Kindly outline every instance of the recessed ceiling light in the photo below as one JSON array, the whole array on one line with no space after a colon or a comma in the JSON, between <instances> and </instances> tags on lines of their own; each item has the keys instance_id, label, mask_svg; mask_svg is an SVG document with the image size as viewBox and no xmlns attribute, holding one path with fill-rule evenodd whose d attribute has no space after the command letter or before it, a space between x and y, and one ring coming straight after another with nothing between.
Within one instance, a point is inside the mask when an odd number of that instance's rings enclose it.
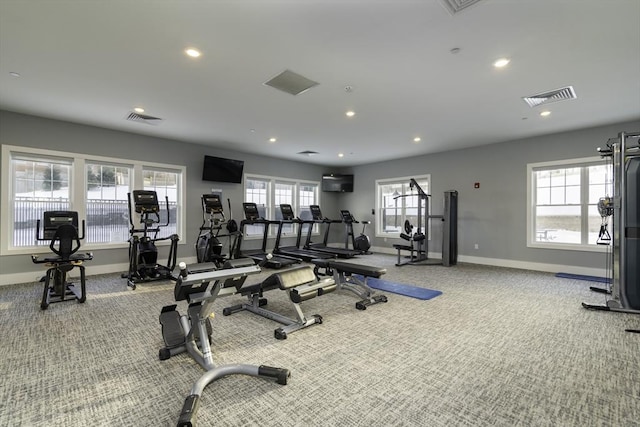
<instances>
[{"instance_id":1,"label":"recessed ceiling light","mask_svg":"<svg viewBox=\"0 0 640 427\"><path fill-rule=\"evenodd\" d=\"M347 117L353 117L355 114L355 112L351 110L350 110L345 113Z\"/></svg>"},{"instance_id":2,"label":"recessed ceiling light","mask_svg":"<svg viewBox=\"0 0 640 427\"><path fill-rule=\"evenodd\" d=\"M510 63L510 60L506 58L500 58L493 63L494 67L499 68L500 68L504 67Z\"/></svg>"},{"instance_id":3,"label":"recessed ceiling light","mask_svg":"<svg viewBox=\"0 0 640 427\"><path fill-rule=\"evenodd\" d=\"M341 158L344 157L344 153L339 153L338 156L339 157Z\"/></svg>"},{"instance_id":4,"label":"recessed ceiling light","mask_svg":"<svg viewBox=\"0 0 640 427\"><path fill-rule=\"evenodd\" d=\"M201 52L196 49L192 48L187 48L185 51L186 54L191 57L196 58L200 56L201 56Z\"/></svg>"},{"instance_id":5,"label":"recessed ceiling light","mask_svg":"<svg viewBox=\"0 0 640 427\"><path fill-rule=\"evenodd\" d=\"M416 137L412 140L415 142L416 142L416 143L421 141L421 138L420 137Z\"/></svg>"},{"instance_id":6,"label":"recessed ceiling light","mask_svg":"<svg viewBox=\"0 0 640 427\"><path fill-rule=\"evenodd\" d=\"M137 113L143 113L145 112L144 108L139 107L135 107L134 110Z\"/></svg>"},{"instance_id":7,"label":"recessed ceiling light","mask_svg":"<svg viewBox=\"0 0 640 427\"><path fill-rule=\"evenodd\" d=\"M17 72L9 72L9 74L13 77L15 77L18 78L22 76Z\"/></svg>"},{"instance_id":8,"label":"recessed ceiling light","mask_svg":"<svg viewBox=\"0 0 640 427\"><path fill-rule=\"evenodd\" d=\"M545 117L549 116L552 113L549 111L542 111L540 114L540 116Z\"/></svg>"},{"instance_id":9,"label":"recessed ceiling light","mask_svg":"<svg viewBox=\"0 0 640 427\"><path fill-rule=\"evenodd\" d=\"M274 137L273 137L269 139L269 142L272 143L276 142L278 140Z\"/></svg>"}]
</instances>

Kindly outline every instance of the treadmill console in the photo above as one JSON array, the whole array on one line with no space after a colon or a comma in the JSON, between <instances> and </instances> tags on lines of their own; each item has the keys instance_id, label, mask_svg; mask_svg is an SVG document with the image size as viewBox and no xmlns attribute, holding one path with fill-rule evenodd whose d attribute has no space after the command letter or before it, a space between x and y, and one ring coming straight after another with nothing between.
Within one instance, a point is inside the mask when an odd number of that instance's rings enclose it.
<instances>
[{"instance_id":1,"label":"treadmill console","mask_svg":"<svg viewBox=\"0 0 640 427\"><path fill-rule=\"evenodd\" d=\"M320 221L323 220L323 219L320 207L317 205L310 205L309 207L312 215L312 219L316 221Z\"/></svg>"},{"instance_id":2,"label":"treadmill console","mask_svg":"<svg viewBox=\"0 0 640 427\"><path fill-rule=\"evenodd\" d=\"M256 203L250 202L244 202L243 204L243 208L246 220L253 221L255 221L261 219L259 213Z\"/></svg>"},{"instance_id":3,"label":"treadmill console","mask_svg":"<svg viewBox=\"0 0 640 427\"><path fill-rule=\"evenodd\" d=\"M282 204L281 203L280 208L282 215L282 219L286 221L290 221L294 219L294 213L291 205L289 204Z\"/></svg>"}]
</instances>

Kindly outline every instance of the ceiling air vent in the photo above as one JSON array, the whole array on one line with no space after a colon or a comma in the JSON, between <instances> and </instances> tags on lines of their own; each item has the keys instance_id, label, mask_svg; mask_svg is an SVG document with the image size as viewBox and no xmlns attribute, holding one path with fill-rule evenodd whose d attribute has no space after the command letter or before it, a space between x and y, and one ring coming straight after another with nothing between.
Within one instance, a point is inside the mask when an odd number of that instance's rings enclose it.
<instances>
[{"instance_id":1,"label":"ceiling air vent","mask_svg":"<svg viewBox=\"0 0 640 427\"><path fill-rule=\"evenodd\" d=\"M135 122L144 123L152 125L157 125L162 122L161 118L141 114L133 112L130 112L128 116L127 115L126 120Z\"/></svg>"},{"instance_id":2,"label":"ceiling air vent","mask_svg":"<svg viewBox=\"0 0 640 427\"><path fill-rule=\"evenodd\" d=\"M286 70L263 84L295 96L300 94L313 87L319 84L319 83L309 79L290 70Z\"/></svg>"},{"instance_id":3,"label":"ceiling air vent","mask_svg":"<svg viewBox=\"0 0 640 427\"><path fill-rule=\"evenodd\" d=\"M481 0L440 0L440 3L448 10L451 15L455 15L456 13L460 12L464 9L469 7L479 2Z\"/></svg>"},{"instance_id":4,"label":"ceiling air vent","mask_svg":"<svg viewBox=\"0 0 640 427\"><path fill-rule=\"evenodd\" d=\"M302 155L309 156L314 156L320 153L317 153L319 152L309 150L305 150L305 151L298 152L297 154Z\"/></svg>"},{"instance_id":5,"label":"ceiling air vent","mask_svg":"<svg viewBox=\"0 0 640 427\"><path fill-rule=\"evenodd\" d=\"M568 86L566 87L522 98L531 108L541 105L564 100L576 99L577 97L574 90L572 86Z\"/></svg>"}]
</instances>

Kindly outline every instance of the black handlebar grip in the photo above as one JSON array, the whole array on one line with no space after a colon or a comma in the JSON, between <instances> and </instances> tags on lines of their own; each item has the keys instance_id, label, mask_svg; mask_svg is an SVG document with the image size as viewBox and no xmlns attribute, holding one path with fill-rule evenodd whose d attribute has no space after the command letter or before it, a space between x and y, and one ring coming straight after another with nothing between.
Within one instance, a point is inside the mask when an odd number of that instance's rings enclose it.
<instances>
[{"instance_id":1,"label":"black handlebar grip","mask_svg":"<svg viewBox=\"0 0 640 427\"><path fill-rule=\"evenodd\" d=\"M192 419L194 418L197 412L199 395L189 395L185 400L178 422L177 427L193 427Z\"/></svg>"}]
</instances>

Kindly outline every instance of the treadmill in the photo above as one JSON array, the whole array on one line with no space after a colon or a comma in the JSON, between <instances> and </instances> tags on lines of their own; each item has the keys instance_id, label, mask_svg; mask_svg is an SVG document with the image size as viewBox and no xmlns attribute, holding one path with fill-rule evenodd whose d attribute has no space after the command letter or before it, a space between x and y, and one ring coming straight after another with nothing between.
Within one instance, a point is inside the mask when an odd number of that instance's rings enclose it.
<instances>
[{"instance_id":1,"label":"treadmill","mask_svg":"<svg viewBox=\"0 0 640 427\"><path fill-rule=\"evenodd\" d=\"M312 227L309 227L304 248L320 252L332 254L339 258L351 258L362 254L362 252L345 248L331 247L327 245L330 228L331 223L342 223L342 220L331 220L322 216L322 213L318 205L309 205L313 220L316 223L325 223L326 225L323 243L317 243L315 244L311 242Z\"/></svg>"},{"instance_id":2,"label":"treadmill","mask_svg":"<svg viewBox=\"0 0 640 427\"><path fill-rule=\"evenodd\" d=\"M246 202L243 205L245 219L241 221L240 226L241 232L237 248L237 258L242 256L252 258L256 263L260 263L263 267L277 269L297 263L301 262L301 259L279 255L273 255L271 259L266 259L267 253L266 248L269 226L278 222L270 221L260 217L256 203ZM260 249L241 249L242 239L244 232L244 228L248 225L263 225L263 237Z\"/></svg>"},{"instance_id":3,"label":"treadmill","mask_svg":"<svg viewBox=\"0 0 640 427\"><path fill-rule=\"evenodd\" d=\"M333 254L309 249L300 248L301 238L303 225L307 224L311 230L315 221L311 220L305 221L294 217L294 213L291 204L280 204L282 219L279 223L278 230L273 253L293 257L306 261L310 261L313 259L331 259L337 257ZM297 234L296 245L280 247L280 241L284 224L297 224L299 225Z\"/></svg>"}]
</instances>

